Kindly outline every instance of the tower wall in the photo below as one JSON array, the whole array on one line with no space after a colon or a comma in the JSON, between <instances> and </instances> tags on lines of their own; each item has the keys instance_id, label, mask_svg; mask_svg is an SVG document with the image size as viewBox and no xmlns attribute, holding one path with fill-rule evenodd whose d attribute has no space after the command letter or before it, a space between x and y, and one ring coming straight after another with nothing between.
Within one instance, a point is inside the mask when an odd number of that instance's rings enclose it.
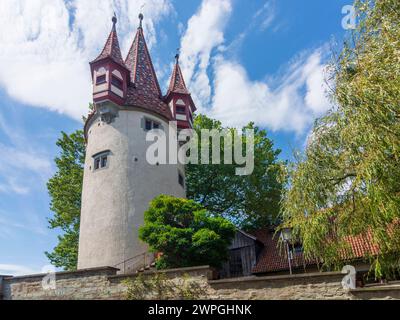
<instances>
[{"instance_id":1,"label":"tower wall","mask_svg":"<svg viewBox=\"0 0 400 320\"><path fill-rule=\"evenodd\" d=\"M151 142L146 142L146 132L144 128L145 118L157 121L163 127L168 139L168 123L164 118L139 109L130 108L130 110L119 110L117 117L110 123L102 122L99 114L94 117L87 129L88 140L87 145L83 185L78 264L78 269L106 266L115 266L127 260L146 252L148 248L138 237L138 229L143 223L144 219L143 214L152 199L161 194L165 194L180 197L185 197L185 189L179 184L178 171L184 176L184 167L180 165L149 165L146 160L146 151ZM104 151L108 151L107 166L94 171L94 160L93 156Z\"/></svg>"}]
</instances>

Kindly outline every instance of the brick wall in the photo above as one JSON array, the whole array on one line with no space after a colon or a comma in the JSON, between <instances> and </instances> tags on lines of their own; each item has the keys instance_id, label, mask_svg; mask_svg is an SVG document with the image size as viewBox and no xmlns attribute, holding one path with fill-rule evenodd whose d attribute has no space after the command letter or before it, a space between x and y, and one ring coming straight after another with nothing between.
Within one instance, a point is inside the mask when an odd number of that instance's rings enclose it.
<instances>
[{"instance_id":1,"label":"brick wall","mask_svg":"<svg viewBox=\"0 0 400 320\"><path fill-rule=\"evenodd\" d=\"M342 288L341 281L344 275L338 272L334 272L263 277L251 277L235 279L217 280L210 280L212 273L208 266L168 270L163 272L170 280L177 282L189 280L196 283L201 290L202 294L199 298L208 299L241 299L245 300L260 299L349 299L400 299L400 286L390 286L361 289L347 291ZM60 272L56 274L56 288L43 289L42 282L45 275L37 275L18 277L3 277L2 284L2 289L3 298L16 300L27 299L125 299L127 287L123 282L128 276L117 275L117 268L97 268L82 270L75 272ZM152 277L158 272L149 271L144 274L145 277ZM145 298L154 298L153 294L149 292ZM136 276L130 276L133 280Z\"/></svg>"}]
</instances>

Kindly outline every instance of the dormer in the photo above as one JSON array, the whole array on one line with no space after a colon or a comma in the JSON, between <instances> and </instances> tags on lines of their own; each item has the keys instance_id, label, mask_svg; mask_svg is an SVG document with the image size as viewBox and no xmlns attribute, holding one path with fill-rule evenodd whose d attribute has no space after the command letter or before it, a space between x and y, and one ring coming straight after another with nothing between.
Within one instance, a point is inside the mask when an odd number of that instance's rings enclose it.
<instances>
[{"instance_id":1,"label":"dormer","mask_svg":"<svg viewBox=\"0 0 400 320\"><path fill-rule=\"evenodd\" d=\"M116 29L117 18L114 16L112 20L113 22L113 26L106 43L101 53L94 61L90 63L92 75L93 89L93 101L98 106L104 104L111 103L121 107L126 100L128 87L130 76L129 71L126 67L122 57L117 34Z\"/></svg>"},{"instance_id":2,"label":"dormer","mask_svg":"<svg viewBox=\"0 0 400 320\"><path fill-rule=\"evenodd\" d=\"M193 127L193 115L196 110L196 107L186 86L179 64L179 54L177 54L175 58L176 60L168 91L165 97L165 101L170 108L173 119L177 121L178 130L181 129L187 129Z\"/></svg>"}]
</instances>

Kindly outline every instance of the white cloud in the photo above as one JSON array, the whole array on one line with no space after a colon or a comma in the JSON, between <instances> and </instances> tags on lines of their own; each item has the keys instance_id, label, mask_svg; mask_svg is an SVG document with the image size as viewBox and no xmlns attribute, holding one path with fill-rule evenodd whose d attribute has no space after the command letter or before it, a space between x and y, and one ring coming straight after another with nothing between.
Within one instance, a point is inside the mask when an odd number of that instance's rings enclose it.
<instances>
[{"instance_id":1,"label":"white cloud","mask_svg":"<svg viewBox=\"0 0 400 320\"><path fill-rule=\"evenodd\" d=\"M47 154L35 146L32 142L31 137L26 135L18 126L13 123L9 124L0 112L0 133L4 133L9 143L8 146L0 142L0 149L2 153L0 160L0 193L9 193L26 194L30 192L32 186L37 185L38 181L46 181L51 174L52 170L51 162Z\"/></svg>"},{"instance_id":2,"label":"white cloud","mask_svg":"<svg viewBox=\"0 0 400 320\"><path fill-rule=\"evenodd\" d=\"M119 28L122 46L126 52L133 38L138 22L137 17L143 2L126 0L72 0L66 3L61 0L1 0L0 5L0 43L0 62L2 66L0 70L0 85L5 88L8 94L14 98L27 104L45 108L66 114L77 119L87 112L87 105L91 98L91 82L88 62L94 59L101 49L111 28L110 19L115 9L120 20ZM155 30L154 26L160 19L174 10L169 0L147 0L143 9L145 17L144 26L150 45L156 42Z\"/></svg>"},{"instance_id":3,"label":"white cloud","mask_svg":"<svg viewBox=\"0 0 400 320\"><path fill-rule=\"evenodd\" d=\"M250 79L244 67L234 59L227 57L241 45L250 31L257 27L262 31L271 27L276 18L276 5L274 0L267 0L259 10L255 12L247 28L229 45L225 46L224 30L232 9L232 3L227 0L203 0L198 10L190 19L181 40L181 63L184 75L200 112L222 120L225 125L240 127L251 121L255 121L257 125L263 126L273 130L279 130L295 132L299 134L307 130L315 118L323 113L330 107L325 95L324 74L324 47L320 48L309 54L303 54L286 66L279 76L266 80L255 81ZM213 82L209 77L209 73L213 73Z\"/></svg>"},{"instance_id":4,"label":"white cloud","mask_svg":"<svg viewBox=\"0 0 400 320\"><path fill-rule=\"evenodd\" d=\"M323 80L323 73L324 69L322 48L307 56L302 56L295 61L277 78L269 82L265 81L254 81L250 80L243 66L236 62L225 60L222 56L215 61L215 92L212 102L212 106L208 113L213 116L232 126L242 126L251 121L255 121L259 125L264 126L273 130L293 131L297 133L303 133L316 117L320 115L330 107L325 96L325 88Z\"/></svg>"},{"instance_id":5,"label":"white cloud","mask_svg":"<svg viewBox=\"0 0 400 320\"><path fill-rule=\"evenodd\" d=\"M3 275L8 275L19 276L23 275L36 274L41 272L37 270L26 266L13 264L0 264L0 274Z\"/></svg>"},{"instance_id":6,"label":"white cloud","mask_svg":"<svg viewBox=\"0 0 400 320\"><path fill-rule=\"evenodd\" d=\"M275 0L267 0L261 8L254 14L253 19L261 19L260 27L261 31L265 30L271 25L275 18L276 12L276 7Z\"/></svg>"},{"instance_id":7,"label":"white cloud","mask_svg":"<svg viewBox=\"0 0 400 320\"><path fill-rule=\"evenodd\" d=\"M230 0L203 0L199 10L192 16L188 22L187 28L181 40L181 59L182 71L195 100L199 102L199 108L203 105L207 105L209 101L211 93L210 81L207 72L210 62L212 51L224 42L224 35L223 31L230 16L232 9L232 5Z\"/></svg>"},{"instance_id":8,"label":"white cloud","mask_svg":"<svg viewBox=\"0 0 400 320\"><path fill-rule=\"evenodd\" d=\"M51 163L47 157L39 152L32 150L28 147L23 150L14 146L10 147L0 143L0 150L2 150L2 155L0 158L0 193L8 193L27 194L31 190L31 186L37 185L38 180L44 182L50 175L52 170Z\"/></svg>"}]
</instances>

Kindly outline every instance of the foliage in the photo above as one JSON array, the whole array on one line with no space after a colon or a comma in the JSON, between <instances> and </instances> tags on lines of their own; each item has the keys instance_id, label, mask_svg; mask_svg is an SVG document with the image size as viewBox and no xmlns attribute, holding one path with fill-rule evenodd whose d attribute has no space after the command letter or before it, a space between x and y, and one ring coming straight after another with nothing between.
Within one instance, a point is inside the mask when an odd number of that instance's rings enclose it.
<instances>
[{"instance_id":1,"label":"foliage","mask_svg":"<svg viewBox=\"0 0 400 320\"><path fill-rule=\"evenodd\" d=\"M350 235L371 235L373 244L377 245L380 250L379 254L370 257L376 277L390 277L400 266L400 113L400 2L396 0L374 1L356 1L359 24L340 54L331 65L332 99L336 107L316 122L304 156L290 170L290 185L283 202L283 215L286 225L292 226L296 235L302 240L307 257L321 257L327 266L340 266L343 262L344 253L350 250L345 238Z\"/></svg>"},{"instance_id":2,"label":"foliage","mask_svg":"<svg viewBox=\"0 0 400 320\"><path fill-rule=\"evenodd\" d=\"M186 174L187 196L199 203L212 212L230 219L243 229L258 229L271 224L279 213L279 206L282 190L282 185L277 179L279 164L277 158L281 151L273 149L273 142L268 138L265 130L261 130L250 122L244 129L255 129L254 164L254 170L252 174L247 176L237 176L235 170L238 166L234 160L232 164L207 164L190 164L186 166ZM223 127L221 122L211 119L203 115L198 115L194 122L194 128L200 137L202 129L216 130L220 132L225 130L233 135L236 129ZM224 139L220 145L220 159L224 160ZM204 147L200 138L198 142L200 149ZM243 135L241 143L246 144L246 139ZM210 142L209 153L211 159L212 147Z\"/></svg>"},{"instance_id":3,"label":"foliage","mask_svg":"<svg viewBox=\"0 0 400 320\"><path fill-rule=\"evenodd\" d=\"M170 299L191 300L199 299L206 296L206 291L199 283L194 280L190 279L189 275L185 274L181 279L170 279L163 273L156 273L152 275L148 275L138 274L135 279L129 278L123 281L123 283L127 289L125 296L127 300L144 300L148 299L155 300L166 300Z\"/></svg>"},{"instance_id":4,"label":"foliage","mask_svg":"<svg viewBox=\"0 0 400 320\"><path fill-rule=\"evenodd\" d=\"M214 216L207 211L204 207L191 200L181 199L164 195L156 197L150 204L150 208L144 213L144 225L139 230L139 238L149 244L152 251L157 252L162 252L163 254L157 264L157 267L185 267L203 265L210 265L215 267L219 267L223 261L227 259L228 247L235 234L235 228L233 224L224 218Z\"/></svg>"},{"instance_id":5,"label":"foliage","mask_svg":"<svg viewBox=\"0 0 400 320\"><path fill-rule=\"evenodd\" d=\"M62 267L66 270L75 270L77 265L79 230L83 173L83 168L85 156L85 144L83 132L79 130L69 135L62 131L62 137L57 141L57 145L61 150L60 154L55 160L57 171L53 177L49 180L47 185L51 201L51 209L54 213L53 217L48 220L51 229L59 228L63 231L63 235L58 236L58 243L51 253L47 252L45 253L49 260L57 267Z\"/></svg>"}]
</instances>

